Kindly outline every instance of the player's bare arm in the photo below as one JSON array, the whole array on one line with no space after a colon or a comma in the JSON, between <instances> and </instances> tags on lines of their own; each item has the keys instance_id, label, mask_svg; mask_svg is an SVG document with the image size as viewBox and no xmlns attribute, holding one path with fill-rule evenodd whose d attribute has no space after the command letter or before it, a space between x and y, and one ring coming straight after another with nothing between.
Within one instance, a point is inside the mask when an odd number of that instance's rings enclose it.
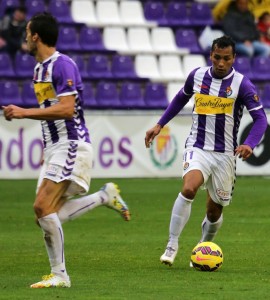
<instances>
[{"instance_id":1,"label":"player's bare arm","mask_svg":"<svg viewBox=\"0 0 270 300\"><path fill-rule=\"evenodd\" d=\"M252 148L248 145L240 145L236 148L235 153L235 155L238 156L240 156L238 157L243 159L241 160L245 160L250 157L253 152Z\"/></svg>"},{"instance_id":2,"label":"player's bare arm","mask_svg":"<svg viewBox=\"0 0 270 300\"><path fill-rule=\"evenodd\" d=\"M149 148L154 139L160 132L162 128L163 127L159 124L157 124L152 128L150 129L146 132L145 143L146 148Z\"/></svg>"},{"instance_id":3,"label":"player's bare arm","mask_svg":"<svg viewBox=\"0 0 270 300\"><path fill-rule=\"evenodd\" d=\"M39 120L49 120L66 119L71 119L74 113L75 95L70 95L66 96L59 97L59 103L49 107L41 109L42 108L32 108L28 109L22 108L14 105L2 106L6 120L10 121L13 119L21 119L25 118Z\"/></svg>"}]
</instances>

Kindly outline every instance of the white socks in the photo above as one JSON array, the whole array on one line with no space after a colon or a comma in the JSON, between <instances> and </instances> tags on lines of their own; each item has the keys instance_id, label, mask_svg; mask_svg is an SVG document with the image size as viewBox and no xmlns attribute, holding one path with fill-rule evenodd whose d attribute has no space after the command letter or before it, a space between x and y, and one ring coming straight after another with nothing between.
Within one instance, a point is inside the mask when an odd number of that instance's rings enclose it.
<instances>
[{"instance_id":1,"label":"white socks","mask_svg":"<svg viewBox=\"0 0 270 300\"><path fill-rule=\"evenodd\" d=\"M174 204L172 211L170 224L169 233L170 233L169 237L169 241L168 245L176 249L178 248L178 240L180 235L190 216L191 210L191 205L193 201L193 199L188 199L184 197L180 192Z\"/></svg>"},{"instance_id":2,"label":"white socks","mask_svg":"<svg viewBox=\"0 0 270 300\"><path fill-rule=\"evenodd\" d=\"M72 200L67 201L61 208L58 213L58 216L62 224L70 220L72 220L99 206L107 203L108 199L108 195L103 191L99 191L99 192L79 198Z\"/></svg>"},{"instance_id":3,"label":"white socks","mask_svg":"<svg viewBox=\"0 0 270 300\"><path fill-rule=\"evenodd\" d=\"M65 266L64 247L64 237L61 223L56 212L46 216L38 219L40 225L43 231L44 235L44 239L47 251L49 258L51 268L51 272L62 277L67 277L67 274Z\"/></svg>"},{"instance_id":4,"label":"white socks","mask_svg":"<svg viewBox=\"0 0 270 300\"><path fill-rule=\"evenodd\" d=\"M222 213L220 217L216 222L212 223L207 219L207 217L206 215L202 223L202 237L200 242L208 241L212 241L217 233L223 222L223 216Z\"/></svg>"}]
</instances>

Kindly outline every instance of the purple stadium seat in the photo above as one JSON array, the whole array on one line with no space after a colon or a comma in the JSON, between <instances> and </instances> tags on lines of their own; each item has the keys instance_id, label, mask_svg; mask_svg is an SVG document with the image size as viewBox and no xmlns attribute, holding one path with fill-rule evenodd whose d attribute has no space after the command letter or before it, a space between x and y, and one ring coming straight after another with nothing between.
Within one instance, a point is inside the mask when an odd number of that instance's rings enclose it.
<instances>
[{"instance_id":1,"label":"purple stadium seat","mask_svg":"<svg viewBox=\"0 0 270 300\"><path fill-rule=\"evenodd\" d=\"M76 64L77 64L80 74L82 78L87 78L89 77L87 72L86 69L86 63L85 63L83 55L79 54L71 54L69 55L71 59L73 59Z\"/></svg>"},{"instance_id":2,"label":"purple stadium seat","mask_svg":"<svg viewBox=\"0 0 270 300\"><path fill-rule=\"evenodd\" d=\"M57 43L57 49L60 51L76 51L80 50L80 46L78 41L77 32L76 28L72 26L62 26L64 27L60 27L58 40Z\"/></svg>"},{"instance_id":3,"label":"purple stadium seat","mask_svg":"<svg viewBox=\"0 0 270 300\"><path fill-rule=\"evenodd\" d=\"M105 50L104 44L103 43L102 34L99 28L90 27L86 27L84 26L80 29L79 38L79 43L82 50L92 51L95 50Z\"/></svg>"},{"instance_id":4,"label":"purple stadium seat","mask_svg":"<svg viewBox=\"0 0 270 300\"><path fill-rule=\"evenodd\" d=\"M120 102L117 88L116 84L111 82L99 82L97 85L96 94L96 98L98 106L104 108L118 108L122 107L122 106Z\"/></svg>"},{"instance_id":5,"label":"purple stadium seat","mask_svg":"<svg viewBox=\"0 0 270 300\"><path fill-rule=\"evenodd\" d=\"M265 109L266 108L270 108L270 84L266 84L263 89L262 92L261 97L261 101Z\"/></svg>"},{"instance_id":6,"label":"purple stadium seat","mask_svg":"<svg viewBox=\"0 0 270 300\"><path fill-rule=\"evenodd\" d=\"M123 107L129 109L134 109L145 108L146 106L145 102L144 102L141 84L137 83L123 83L120 90L120 94L119 97Z\"/></svg>"},{"instance_id":7,"label":"purple stadium seat","mask_svg":"<svg viewBox=\"0 0 270 300\"><path fill-rule=\"evenodd\" d=\"M132 56L116 55L112 57L112 67L111 65L112 76L118 78L126 79L130 79L137 78L136 71L135 73L134 63L131 57Z\"/></svg>"},{"instance_id":8,"label":"purple stadium seat","mask_svg":"<svg viewBox=\"0 0 270 300\"><path fill-rule=\"evenodd\" d=\"M214 23L212 16L211 10L209 5L207 4L209 3L203 3L193 2L190 9L190 15L189 13L190 23L195 26L197 26L195 25L202 26L213 25Z\"/></svg>"},{"instance_id":9,"label":"purple stadium seat","mask_svg":"<svg viewBox=\"0 0 270 300\"><path fill-rule=\"evenodd\" d=\"M181 3L174 1L168 3L167 11L166 11L165 15L169 26L186 26L191 25L190 22L186 3Z\"/></svg>"},{"instance_id":10,"label":"purple stadium seat","mask_svg":"<svg viewBox=\"0 0 270 300\"><path fill-rule=\"evenodd\" d=\"M270 71L269 73L270 67L270 58L268 57L254 57L251 65L254 77L253 75L253 79L256 80L270 80Z\"/></svg>"},{"instance_id":11,"label":"purple stadium seat","mask_svg":"<svg viewBox=\"0 0 270 300\"><path fill-rule=\"evenodd\" d=\"M109 64L109 59L107 55L104 55L99 54L95 55L90 55L88 60L87 67L88 76L91 78L101 79L104 78L112 78L112 76Z\"/></svg>"},{"instance_id":12,"label":"purple stadium seat","mask_svg":"<svg viewBox=\"0 0 270 300\"><path fill-rule=\"evenodd\" d=\"M180 29L182 28L178 29L177 29L175 33L175 37L177 46L181 48L188 48L190 51L190 53L202 53L203 51L199 45L198 40L198 38L193 28L185 29Z\"/></svg>"},{"instance_id":13,"label":"purple stadium seat","mask_svg":"<svg viewBox=\"0 0 270 300\"><path fill-rule=\"evenodd\" d=\"M67 0L50 0L48 7L48 11L57 18L58 22L63 23L68 23L66 24L74 23L73 18L72 20L70 9Z\"/></svg>"},{"instance_id":14,"label":"purple stadium seat","mask_svg":"<svg viewBox=\"0 0 270 300\"><path fill-rule=\"evenodd\" d=\"M3 82L0 82L0 92L1 90L0 97L0 106L2 105L6 106L10 104L12 104L22 106L23 104L22 99L20 95L18 84L16 81L7 81Z\"/></svg>"},{"instance_id":15,"label":"purple stadium seat","mask_svg":"<svg viewBox=\"0 0 270 300\"><path fill-rule=\"evenodd\" d=\"M33 73L36 62L34 58L28 54L24 53L17 52L15 58L15 62L14 66L15 70L15 75L18 77L27 77L31 78L33 77Z\"/></svg>"},{"instance_id":16,"label":"purple stadium seat","mask_svg":"<svg viewBox=\"0 0 270 300\"><path fill-rule=\"evenodd\" d=\"M1 17L6 13L7 13L15 8L15 7L20 6L20 0L4 0L0 1L0 17Z\"/></svg>"},{"instance_id":17,"label":"purple stadium seat","mask_svg":"<svg viewBox=\"0 0 270 300\"><path fill-rule=\"evenodd\" d=\"M32 82L28 81L25 81L22 86L22 90L21 94L22 100L24 104L24 106L29 107L37 107L39 106L37 100L37 99L34 92L34 86Z\"/></svg>"},{"instance_id":18,"label":"purple stadium seat","mask_svg":"<svg viewBox=\"0 0 270 300\"><path fill-rule=\"evenodd\" d=\"M233 67L234 65L235 70L246 76L250 79L252 80L254 76L253 75L251 68L251 59L248 57L244 57L238 56L240 57L236 57L235 61Z\"/></svg>"},{"instance_id":19,"label":"purple stadium seat","mask_svg":"<svg viewBox=\"0 0 270 300\"><path fill-rule=\"evenodd\" d=\"M144 98L146 105L147 108L159 109L163 109L167 107L168 105L168 101L165 87L163 84L159 83L147 83L145 89L145 93Z\"/></svg>"},{"instance_id":20,"label":"purple stadium seat","mask_svg":"<svg viewBox=\"0 0 270 300\"><path fill-rule=\"evenodd\" d=\"M13 68L13 64L11 58L9 54L4 52L1 52L0 55L0 77L11 77L11 78L15 76L15 73Z\"/></svg>"},{"instance_id":21,"label":"purple stadium seat","mask_svg":"<svg viewBox=\"0 0 270 300\"><path fill-rule=\"evenodd\" d=\"M158 24L163 25L167 24L167 21L165 17L165 12L164 5L162 2L158 1L149 1L144 4L144 15L146 19L146 20L151 21L157 22Z\"/></svg>"},{"instance_id":22,"label":"purple stadium seat","mask_svg":"<svg viewBox=\"0 0 270 300\"><path fill-rule=\"evenodd\" d=\"M88 82L87 82L85 83L84 84L83 99L84 104L83 104L85 108L96 108L97 106L97 102L95 98L94 91L92 84Z\"/></svg>"},{"instance_id":23,"label":"purple stadium seat","mask_svg":"<svg viewBox=\"0 0 270 300\"><path fill-rule=\"evenodd\" d=\"M34 15L39 12L43 12L46 11L45 3L44 0L27 0L25 1L25 5L27 8L27 18L29 19Z\"/></svg>"}]
</instances>

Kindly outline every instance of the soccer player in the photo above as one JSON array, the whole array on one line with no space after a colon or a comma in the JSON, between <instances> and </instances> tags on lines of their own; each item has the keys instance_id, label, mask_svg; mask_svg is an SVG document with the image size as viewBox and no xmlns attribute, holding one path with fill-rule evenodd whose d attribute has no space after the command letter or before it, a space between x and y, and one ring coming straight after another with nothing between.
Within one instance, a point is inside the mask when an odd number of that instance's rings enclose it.
<instances>
[{"instance_id":1,"label":"soccer player","mask_svg":"<svg viewBox=\"0 0 270 300\"><path fill-rule=\"evenodd\" d=\"M90 184L93 156L93 152L88 130L85 123L83 109L83 94L82 81L77 66L69 57L58 52L55 47L58 35L58 25L56 19L48 13L41 13L32 17L28 23L26 30L26 39L29 53L34 56L37 61L34 71L33 79L35 92L40 108L34 108L26 109L11 105L3 107L5 119L9 121L24 118L41 120L44 149L44 160L37 186L37 193L34 205L34 209L37 220L43 232L51 269L51 274L43 277L41 281L31 285L32 288L70 287L71 283L65 266L64 247L64 238L62 223L74 219L99 206L104 205L117 211L126 221L130 221L130 214L127 206L121 197L117 186L113 183L107 183L96 193L72 200L68 200L75 195L82 195L88 192Z\"/></svg>"},{"instance_id":2,"label":"soccer player","mask_svg":"<svg viewBox=\"0 0 270 300\"><path fill-rule=\"evenodd\" d=\"M183 88L178 92L156 125L146 132L145 144L148 149L154 139L160 132L162 127L175 117L190 100L194 100L194 106L192 114L192 124L190 133L186 141L183 157L183 185L182 190L177 197L172 210L169 231L169 240L165 251L160 259L162 263L172 265L177 254L179 237L190 216L192 203L200 186L206 188L207 196L207 202L206 215L202 223L202 235L200 241L212 241L223 222L223 207L229 205L231 200L235 181L236 157L246 160L252 153L254 148L260 141L267 127L267 118L254 86L249 79L236 71L232 66L235 59L235 43L229 36L223 36L213 41L210 56L213 66L200 67L193 70L187 78ZM253 125L246 139L242 145L237 146L237 135L244 107L246 107L253 120Z\"/></svg>"}]
</instances>

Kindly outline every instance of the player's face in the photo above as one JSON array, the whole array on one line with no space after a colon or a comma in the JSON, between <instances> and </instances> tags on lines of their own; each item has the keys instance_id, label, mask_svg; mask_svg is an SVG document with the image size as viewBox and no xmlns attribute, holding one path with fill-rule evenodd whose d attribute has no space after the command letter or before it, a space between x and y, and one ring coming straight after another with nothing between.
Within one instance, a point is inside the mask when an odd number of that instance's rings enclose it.
<instances>
[{"instance_id":1,"label":"player's face","mask_svg":"<svg viewBox=\"0 0 270 300\"><path fill-rule=\"evenodd\" d=\"M235 56L233 53L232 47L231 46L224 48L218 48L216 44L213 50L210 55L210 58L212 62L214 75L218 78L222 78L226 76L229 73L232 66L234 62Z\"/></svg>"},{"instance_id":2,"label":"player's face","mask_svg":"<svg viewBox=\"0 0 270 300\"><path fill-rule=\"evenodd\" d=\"M35 56L37 52L36 39L37 41L37 34L36 34L33 36L30 29L30 23L29 21L26 27L26 36L27 48L30 55Z\"/></svg>"}]
</instances>

